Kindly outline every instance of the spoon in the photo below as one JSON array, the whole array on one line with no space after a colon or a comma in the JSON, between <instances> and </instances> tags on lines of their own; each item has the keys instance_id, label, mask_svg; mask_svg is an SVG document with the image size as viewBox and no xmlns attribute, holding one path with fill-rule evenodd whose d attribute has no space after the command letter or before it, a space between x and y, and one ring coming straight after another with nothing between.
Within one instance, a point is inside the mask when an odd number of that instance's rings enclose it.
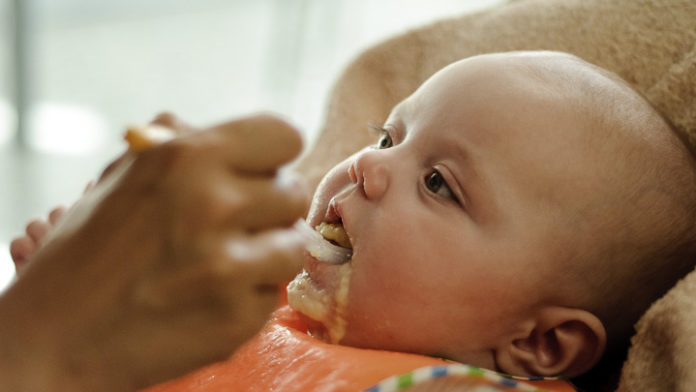
<instances>
[{"instance_id":1,"label":"spoon","mask_svg":"<svg viewBox=\"0 0 696 392\"><path fill-rule=\"evenodd\" d=\"M306 250L317 260L333 264L340 264L344 263L350 259L352 255L352 250L347 248L341 247L333 244L327 240L319 233L315 230L311 228L309 224L303 219L299 219L296 223L294 227L304 236L307 241Z\"/></svg>"}]
</instances>

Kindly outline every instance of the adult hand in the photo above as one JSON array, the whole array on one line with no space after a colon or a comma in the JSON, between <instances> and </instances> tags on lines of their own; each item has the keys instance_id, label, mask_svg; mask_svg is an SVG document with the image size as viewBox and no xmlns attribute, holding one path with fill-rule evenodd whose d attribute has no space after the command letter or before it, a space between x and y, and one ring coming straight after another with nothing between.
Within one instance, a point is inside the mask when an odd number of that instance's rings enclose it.
<instances>
[{"instance_id":1,"label":"adult hand","mask_svg":"<svg viewBox=\"0 0 696 392\"><path fill-rule=\"evenodd\" d=\"M20 277L0 299L0 384L3 390L69 390L130 391L177 376L209 362L225 358L263 325L277 302L277 285L292 278L302 265L303 240L290 226L307 210L308 191L300 179L278 168L298 155L302 143L295 129L271 116L257 116L227 123L199 132L190 133L137 154L128 153L111 165L99 180L44 239Z\"/></svg>"},{"instance_id":2,"label":"adult hand","mask_svg":"<svg viewBox=\"0 0 696 392\"><path fill-rule=\"evenodd\" d=\"M66 212L68 209L62 206L58 206L51 211L46 219L38 218L32 219L26 226L24 234L12 240L9 248L12 259L15 265L16 272L19 276L40 244ZM190 125L171 113L160 113L150 124L166 128L171 131L174 136L182 136L197 131L194 127ZM116 167L121 161L121 159L116 159L109 166L105 173L111 168ZM84 192L89 190L94 184L94 182L89 182Z\"/></svg>"}]
</instances>

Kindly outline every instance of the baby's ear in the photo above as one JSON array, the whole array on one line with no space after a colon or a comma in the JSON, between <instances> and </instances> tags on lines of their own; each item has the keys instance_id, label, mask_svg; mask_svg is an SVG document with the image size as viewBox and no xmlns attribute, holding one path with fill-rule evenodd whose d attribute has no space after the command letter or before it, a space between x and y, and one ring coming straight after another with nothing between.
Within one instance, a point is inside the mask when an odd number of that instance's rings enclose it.
<instances>
[{"instance_id":1,"label":"baby's ear","mask_svg":"<svg viewBox=\"0 0 696 392\"><path fill-rule=\"evenodd\" d=\"M514 374L525 374L531 376L549 376L562 375L568 377L578 376L590 370L597 362L603 354L606 344L606 331L600 320L591 313L583 310L560 307L549 307L540 312L534 323L530 325L529 331L522 337L511 340L496 350L496 361L499 368L504 372Z\"/></svg>"}]
</instances>

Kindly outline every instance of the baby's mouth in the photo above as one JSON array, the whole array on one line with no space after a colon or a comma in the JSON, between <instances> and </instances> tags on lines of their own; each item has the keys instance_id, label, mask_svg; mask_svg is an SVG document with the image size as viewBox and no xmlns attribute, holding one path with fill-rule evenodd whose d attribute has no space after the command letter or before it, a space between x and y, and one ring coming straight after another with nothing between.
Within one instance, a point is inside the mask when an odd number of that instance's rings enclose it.
<instances>
[{"instance_id":1,"label":"baby's mouth","mask_svg":"<svg viewBox=\"0 0 696 392\"><path fill-rule=\"evenodd\" d=\"M314 229L302 218L295 223L295 228L306 239L306 251L316 260L332 264L342 264L349 261L352 256L352 247L350 239L340 221L337 223L331 223L325 222L320 224Z\"/></svg>"},{"instance_id":2,"label":"baby's mouth","mask_svg":"<svg viewBox=\"0 0 696 392\"><path fill-rule=\"evenodd\" d=\"M335 245L348 249L353 249L351 241L348 235L345 230L341 221L333 223L323 222L316 226L315 229L322 237Z\"/></svg>"}]
</instances>

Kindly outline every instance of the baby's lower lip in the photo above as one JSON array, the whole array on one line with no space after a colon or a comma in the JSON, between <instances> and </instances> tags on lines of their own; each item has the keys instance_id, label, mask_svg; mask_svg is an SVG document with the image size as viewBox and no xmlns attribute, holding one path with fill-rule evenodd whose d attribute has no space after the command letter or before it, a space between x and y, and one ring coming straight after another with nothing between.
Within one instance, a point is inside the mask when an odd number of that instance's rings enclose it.
<instances>
[{"instance_id":1,"label":"baby's lower lip","mask_svg":"<svg viewBox=\"0 0 696 392\"><path fill-rule=\"evenodd\" d=\"M337 281L338 265L331 264L317 260L310 256L309 256L309 261L305 267L306 270L316 287L327 292L334 292L338 283Z\"/></svg>"}]
</instances>

